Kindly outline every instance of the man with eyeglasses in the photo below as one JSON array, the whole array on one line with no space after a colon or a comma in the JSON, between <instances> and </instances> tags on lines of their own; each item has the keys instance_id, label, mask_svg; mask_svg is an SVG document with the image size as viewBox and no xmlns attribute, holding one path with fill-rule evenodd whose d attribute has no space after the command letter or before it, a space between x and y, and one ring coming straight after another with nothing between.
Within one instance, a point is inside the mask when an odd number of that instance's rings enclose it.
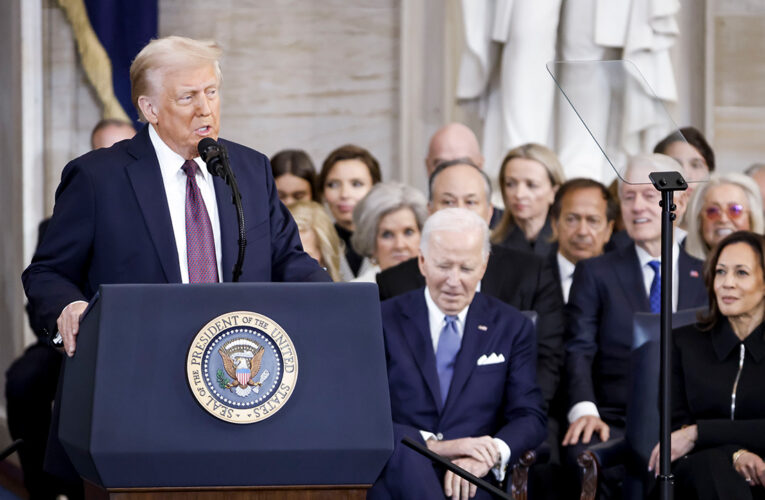
<instances>
[{"instance_id":1,"label":"man with eyeglasses","mask_svg":"<svg viewBox=\"0 0 765 500\"><path fill-rule=\"evenodd\" d=\"M661 209L659 205L660 194L649 181L648 173L658 171L683 170L681 165L664 155L650 154L631 157L623 177L627 182L619 180L619 198L626 231L633 242L595 258L582 260L577 264L565 311L567 328L566 355L564 375L567 386L569 426L562 443L566 448L566 461L570 470L576 470L576 457L589 445L623 435L625 423L634 312L659 312L660 303ZM708 300L702 278L702 261L689 256L675 240L673 246L673 311L703 306ZM608 491L614 491L623 473L617 470L606 469L601 477L606 480L599 485L600 498L610 498ZM674 199L680 210L684 209L685 195L681 193Z\"/></svg>"}]
</instances>

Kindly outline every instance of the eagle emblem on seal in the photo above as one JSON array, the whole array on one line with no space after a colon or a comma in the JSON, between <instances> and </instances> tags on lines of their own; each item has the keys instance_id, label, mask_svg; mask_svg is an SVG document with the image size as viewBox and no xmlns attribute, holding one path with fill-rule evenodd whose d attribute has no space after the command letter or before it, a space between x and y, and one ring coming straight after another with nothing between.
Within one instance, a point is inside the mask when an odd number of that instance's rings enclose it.
<instances>
[{"instance_id":1,"label":"eagle emblem on seal","mask_svg":"<svg viewBox=\"0 0 765 500\"><path fill-rule=\"evenodd\" d=\"M258 378L264 353L264 347L252 340L243 338L227 341L218 351L222 359L224 369L231 379L223 388L234 392L241 397L247 397L253 390L257 393L270 374L265 368Z\"/></svg>"}]
</instances>

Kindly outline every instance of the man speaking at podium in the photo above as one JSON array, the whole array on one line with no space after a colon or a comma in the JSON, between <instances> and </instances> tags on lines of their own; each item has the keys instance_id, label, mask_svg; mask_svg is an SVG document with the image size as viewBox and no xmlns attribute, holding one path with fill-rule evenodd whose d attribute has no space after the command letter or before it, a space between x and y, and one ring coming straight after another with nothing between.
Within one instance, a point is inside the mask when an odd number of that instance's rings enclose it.
<instances>
[{"instance_id":1,"label":"man speaking at podium","mask_svg":"<svg viewBox=\"0 0 765 500\"><path fill-rule=\"evenodd\" d=\"M134 138L86 154L70 162L63 171L50 224L30 266L21 275L28 299L50 335L58 329L69 357L75 352L80 317L101 283L197 283L231 281L233 266L238 254L238 219L226 181L208 172L196 149L202 138L218 139L220 120L221 51L215 43L173 36L151 41L135 58L130 70L132 99L142 121L147 122ZM296 225L284 206L279 202L268 160L263 154L235 143L224 141L238 185L244 210L247 244L241 281L330 281L328 275L302 250Z\"/></svg>"},{"instance_id":2,"label":"man speaking at podium","mask_svg":"<svg viewBox=\"0 0 765 500\"><path fill-rule=\"evenodd\" d=\"M546 436L546 422L541 392L536 381L536 343L533 324L516 309L494 298L475 291L485 271L490 248L488 224L478 215L463 208L448 208L436 212L427 220L422 232L419 265L427 286L382 302L382 315L395 441L395 451L368 496L369 500L443 498L490 497L453 473L438 470L425 458L399 443L404 436L426 443L429 449L479 477L502 481L510 459L538 446Z\"/></svg>"}]
</instances>

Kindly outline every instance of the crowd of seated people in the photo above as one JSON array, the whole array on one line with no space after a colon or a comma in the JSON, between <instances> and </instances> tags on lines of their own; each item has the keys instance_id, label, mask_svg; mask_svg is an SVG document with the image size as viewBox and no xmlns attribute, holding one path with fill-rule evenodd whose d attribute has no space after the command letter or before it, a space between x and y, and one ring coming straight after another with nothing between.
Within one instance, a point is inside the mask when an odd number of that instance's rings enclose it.
<instances>
[{"instance_id":1,"label":"crowd of seated people","mask_svg":"<svg viewBox=\"0 0 765 500\"><path fill-rule=\"evenodd\" d=\"M763 406L754 394L765 352L762 329L763 289L763 205L753 169L749 174L715 173L714 151L700 132L692 127L681 129L687 143L671 135L657 144L654 153L631 156L613 193L598 181L585 178L566 179L556 153L542 144L523 144L509 151L501 163L498 178L505 210L492 206L492 182L483 171L484 161L477 138L467 126L454 123L440 128L430 140L425 165L428 176L427 194L399 182L382 182L381 166L371 152L357 145L340 146L327 155L318 173L309 155L301 149L281 150L270 159L277 192L297 223L304 250L323 266L334 281L374 281L379 287L395 429L492 482L507 486L507 470L526 449L542 449L543 461L532 468L532 498L578 498L580 487L578 456L589 446L624 434L633 314L659 311L661 221L658 191L647 181L649 172L675 170L694 183L691 190L674 194L678 215L688 232L676 231L673 249L672 311L711 306L706 321L677 333L676 341L676 424L687 426L673 433L673 458L681 487L711 492L705 467L726 468L726 479L758 498L765 490L765 445L745 433L762 433ZM398 448L370 494L370 498L480 497L485 494L442 470L425 465L411 450ZM729 395L740 353L745 364L739 383L740 405L734 420L752 420L739 426L724 423L726 401L702 401L692 395L706 392L699 384L707 370L718 370L719 396ZM600 498L619 498L624 469L606 470L599 487ZM503 330L481 349L472 345L476 320ZM732 303L742 304L752 293L752 321L743 326ZM504 361L484 367L476 359L494 353ZM521 311L536 313L532 321L517 313ZM416 339L416 348L404 341L408 335ZM414 477L424 477L428 478L413 488ZM675 440L684 451L675 455ZM543 480L547 473L561 480Z\"/></svg>"}]
</instances>

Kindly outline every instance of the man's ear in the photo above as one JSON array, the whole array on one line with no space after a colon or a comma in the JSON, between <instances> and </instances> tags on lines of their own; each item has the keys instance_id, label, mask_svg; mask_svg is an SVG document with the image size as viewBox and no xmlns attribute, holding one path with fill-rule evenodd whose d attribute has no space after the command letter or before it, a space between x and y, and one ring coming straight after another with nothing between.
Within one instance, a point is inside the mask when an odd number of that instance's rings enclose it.
<instances>
[{"instance_id":1,"label":"man's ear","mask_svg":"<svg viewBox=\"0 0 765 500\"><path fill-rule=\"evenodd\" d=\"M154 124L158 123L158 116L156 107L152 99L147 96L142 95L138 99L138 106L141 111L147 122Z\"/></svg>"},{"instance_id":2,"label":"man's ear","mask_svg":"<svg viewBox=\"0 0 765 500\"><path fill-rule=\"evenodd\" d=\"M419 270L421 275L425 277L424 261L424 257L421 251L420 251L417 258Z\"/></svg>"}]
</instances>

